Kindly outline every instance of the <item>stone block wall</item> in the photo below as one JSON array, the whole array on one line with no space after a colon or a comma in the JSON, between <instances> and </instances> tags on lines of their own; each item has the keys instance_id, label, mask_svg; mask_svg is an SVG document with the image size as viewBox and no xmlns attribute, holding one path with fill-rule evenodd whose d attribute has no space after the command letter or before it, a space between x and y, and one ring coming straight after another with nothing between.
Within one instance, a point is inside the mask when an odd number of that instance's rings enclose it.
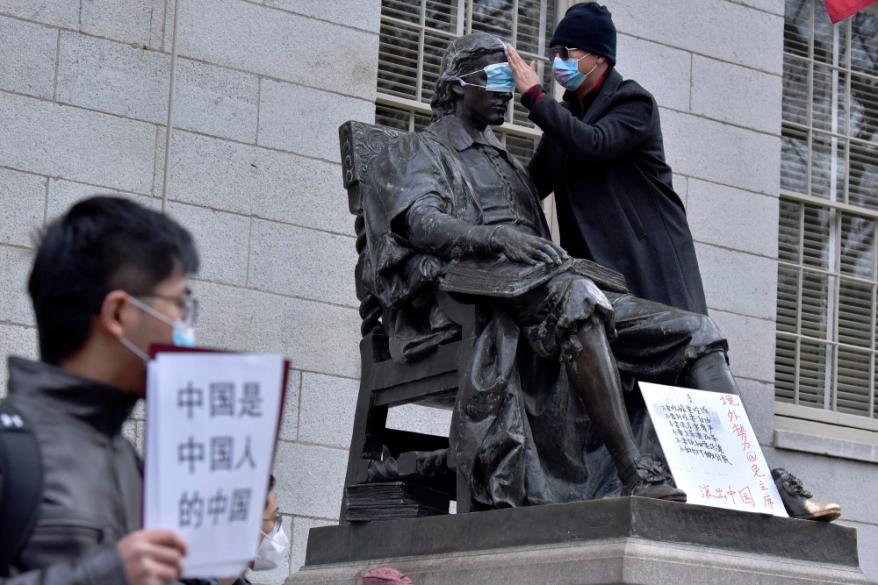
<instances>
[{"instance_id":1,"label":"stone block wall","mask_svg":"<svg viewBox=\"0 0 878 585\"><path fill-rule=\"evenodd\" d=\"M303 562L308 528L336 521L359 374L359 322L352 275L355 258L352 222L342 187L336 130L345 119L373 121L381 0L0 0L0 277L0 354L37 355L33 319L24 287L31 259L33 233L80 198L97 193L117 192L159 209L165 194L168 212L195 233L205 262L194 288L202 303L198 333L203 344L237 349L283 353L292 363L276 467L284 525L293 542L288 564L273 572L253 574L256 583L279 583ZM819 493L843 502L847 521L860 529L862 562L867 572L878 579L878 508L860 487L878 480L875 465L773 448L773 397L784 0L606 0L619 30L618 69L653 92L659 102L668 156L675 171L675 185L687 207L712 314L730 339L732 366L769 462L789 466ZM394 426L445 432L448 416L417 409L396 409L389 418ZM129 434L142 441L142 410L128 426ZM0 365L0 396L5 390L5 358ZM173 50L178 54L172 92L171 66ZM169 149L166 140L169 114L174 128Z\"/></svg>"},{"instance_id":2,"label":"stone block wall","mask_svg":"<svg viewBox=\"0 0 878 585\"><path fill-rule=\"evenodd\" d=\"M255 583L279 583L303 562L308 528L336 521L359 375L359 319L352 277L355 260L353 225L342 184L337 129L344 120L374 121L380 0L0 0L0 227L0 395L5 394L7 353L37 357L34 321L25 288L35 232L79 199L97 193L120 193L159 210L165 194L168 212L195 234L204 263L193 287L200 301L199 343L212 346L285 354L292 366L276 465L281 509L292 546L288 561L276 571L252 574ZM143 410L139 409L126 432L142 442ZM166 134L170 106L173 128L165 187ZM172 96L171 68L175 42L177 57Z\"/></svg>"}]
</instances>

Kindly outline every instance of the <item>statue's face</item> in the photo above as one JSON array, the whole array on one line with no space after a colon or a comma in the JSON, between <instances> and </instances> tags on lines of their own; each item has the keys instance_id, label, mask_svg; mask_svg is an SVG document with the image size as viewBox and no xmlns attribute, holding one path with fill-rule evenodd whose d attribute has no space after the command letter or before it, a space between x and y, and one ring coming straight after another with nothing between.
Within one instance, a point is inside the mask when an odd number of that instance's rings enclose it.
<instances>
[{"instance_id":1,"label":"statue's face","mask_svg":"<svg viewBox=\"0 0 878 585\"><path fill-rule=\"evenodd\" d=\"M512 97L512 93L495 92L473 85L457 86L454 90L459 97L460 106L457 111L462 116L478 126L495 125L501 125L504 121L508 103ZM490 64L506 62L505 54L501 50L472 60L464 73L477 72L479 73L465 77L468 82L485 86L486 78L483 68Z\"/></svg>"}]
</instances>

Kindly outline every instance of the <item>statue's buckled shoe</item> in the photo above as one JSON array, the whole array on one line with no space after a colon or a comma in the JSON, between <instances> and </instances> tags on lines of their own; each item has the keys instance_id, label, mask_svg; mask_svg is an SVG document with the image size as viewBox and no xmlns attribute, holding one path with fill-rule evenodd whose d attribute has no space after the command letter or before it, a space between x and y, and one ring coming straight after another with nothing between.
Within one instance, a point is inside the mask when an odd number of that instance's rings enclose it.
<instances>
[{"instance_id":1,"label":"statue's buckled shoe","mask_svg":"<svg viewBox=\"0 0 878 585\"><path fill-rule=\"evenodd\" d=\"M774 468L771 473L786 509L790 517L817 521L832 522L841 516L841 507L835 503L828 503L824 504L813 500L813 494L805 488L798 478L782 468Z\"/></svg>"},{"instance_id":2,"label":"statue's buckled shoe","mask_svg":"<svg viewBox=\"0 0 878 585\"><path fill-rule=\"evenodd\" d=\"M687 499L686 492L673 486L671 475L657 459L652 454L641 454L636 461L636 469L639 480L623 487L623 495L645 497L685 503Z\"/></svg>"}]
</instances>

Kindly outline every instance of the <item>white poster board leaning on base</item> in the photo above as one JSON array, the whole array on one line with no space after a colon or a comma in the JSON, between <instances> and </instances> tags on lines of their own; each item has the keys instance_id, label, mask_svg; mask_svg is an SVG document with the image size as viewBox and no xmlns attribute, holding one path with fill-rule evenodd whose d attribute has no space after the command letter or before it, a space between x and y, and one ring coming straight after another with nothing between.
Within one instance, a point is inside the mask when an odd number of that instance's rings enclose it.
<instances>
[{"instance_id":1,"label":"white poster board leaning on base","mask_svg":"<svg viewBox=\"0 0 878 585\"><path fill-rule=\"evenodd\" d=\"M788 517L740 398L736 395L639 382L639 385L663 451L677 486L687 493L687 503Z\"/></svg>"},{"instance_id":2,"label":"white poster board leaning on base","mask_svg":"<svg viewBox=\"0 0 878 585\"><path fill-rule=\"evenodd\" d=\"M283 395L286 365L281 355L190 352L159 353L148 365L145 468L144 524L147 529L170 529L180 534L187 543L188 553L183 562L183 577L228 577L240 575L256 554Z\"/></svg>"}]
</instances>

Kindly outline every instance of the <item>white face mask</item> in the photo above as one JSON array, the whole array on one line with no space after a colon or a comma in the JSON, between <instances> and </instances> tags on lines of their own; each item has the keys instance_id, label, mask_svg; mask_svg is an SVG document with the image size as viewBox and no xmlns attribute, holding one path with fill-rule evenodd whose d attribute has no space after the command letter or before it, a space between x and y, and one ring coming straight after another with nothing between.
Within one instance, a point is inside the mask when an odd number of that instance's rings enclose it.
<instances>
[{"instance_id":1,"label":"white face mask","mask_svg":"<svg viewBox=\"0 0 878 585\"><path fill-rule=\"evenodd\" d=\"M289 541L283 529L282 525L278 524L270 533L266 534L263 532L263 538L259 545L253 565L253 571L263 571L275 569L280 565L289 547Z\"/></svg>"}]
</instances>

